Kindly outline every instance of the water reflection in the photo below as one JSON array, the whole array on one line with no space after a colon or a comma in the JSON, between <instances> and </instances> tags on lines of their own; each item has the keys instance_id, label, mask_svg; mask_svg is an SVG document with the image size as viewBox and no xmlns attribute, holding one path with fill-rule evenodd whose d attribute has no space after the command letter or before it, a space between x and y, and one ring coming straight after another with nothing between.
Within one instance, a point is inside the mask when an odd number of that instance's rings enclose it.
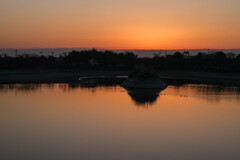
<instances>
[{"instance_id":1,"label":"water reflection","mask_svg":"<svg viewBox=\"0 0 240 160\"><path fill-rule=\"evenodd\" d=\"M240 101L240 87L236 86L229 86L217 85L197 84L187 84L179 86L173 85L169 86L167 90L164 90L163 94L172 95L178 96L184 98L189 98L194 97L202 99L210 103L216 103L222 100L226 100L231 101L233 100Z\"/></svg>"},{"instance_id":2,"label":"water reflection","mask_svg":"<svg viewBox=\"0 0 240 160\"><path fill-rule=\"evenodd\" d=\"M239 88L235 87L204 85L191 85L189 84L180 86L170 85L164 90L157 95L153 92L152 98L144 97L152 93L145 92L139 95L125 89L118 85L104 86L83 86L79 84L19 84L11 85L0 85L0 126L1 130L0 135L0 160L30 159L39 160L47 159L56 160L72 160L81 159L85 160L108 159L133 159L142 160L151 159L155 160L164 159L177 160L175 159L193 160L211 159L224 160L228 159L235 160L240 160L239 148L240 144L240 129L239 125L240 117L240 103ZM137 103L143 104L143 99L148 102L149 109L138 107Z\"/></svg>"},{"instance_id":3,"label":"water reflection","mask_svg":"<svg viewBox=\"0 0 240 160\"><path fill-rule=\"evenodd\" d=\"M126 89L128 94L135 103L137 106L141 106L146 107L153 105L157 100L159 96L159 95L162 90L158 89L132 89L124 88Z\"/></svg>"},{"instance_id":4,"label":"water reflection","mask_svg":"<svg viewBox=\"0 0 240 160\"><path fill-rule=\"evenodd\" d=\"M31 84L0 84L0 92L5 93L3 92L11 91L26 92L33 92L39 90L43 89L41 88L43 87L50 88L48 89L52 89L57 85L55 84L33 84L29 83Z\"/></svg>"},{"instance_id":5,"label":"water reflection","mask_svg":"<svg viewBox=\"0 0 240 160\"><path fill-rule=\"evenodd\" d=\"M43 87L52 91L58 88L63 92L73 92L79 90L86 90L94 94L97 90L114 90L118 92L124 93L130 96L132 100L137 106L141 106L145 107L152 106L161 96L166 95L172 95L177 96L183 98L189 98L193 97L200 98L209 102L213 103L218 102L221 100L227 100L231 101L233 100L240 101L240 87L226 86L199 84L172 85L169 85L167 89L163 90L155 89L134 89L134 90L123 88L121 86L114 84L107 85L103 84L85 85L78 83L70 83L66 84L65 83L61 84L0 84L0 94L4 94L10 91L14 91L16 95L20 93L30 93L34 92L41 91Z\"/></svg>"}]
</instances>

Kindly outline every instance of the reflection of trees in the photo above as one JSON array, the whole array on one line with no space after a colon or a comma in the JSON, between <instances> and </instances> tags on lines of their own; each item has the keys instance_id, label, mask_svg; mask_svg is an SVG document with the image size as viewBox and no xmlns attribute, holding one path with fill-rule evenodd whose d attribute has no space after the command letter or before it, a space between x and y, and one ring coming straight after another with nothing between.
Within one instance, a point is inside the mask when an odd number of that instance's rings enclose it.
<instances>
[{"instance_id":1,"label":"reflection of trees","mask_svg":"<svg viewBox=\"0 0 240 160\"><path fill-rule=\"evenodd\" d=\"M141 106L145 106L143 107L148 106L146 107L153 105L156 101L159 96L159 94L161 90L159 89L126 89L128 93L128 94L132 99L135 103L136 105Z\"/></svg>"},{"instance_id":2,"label":"reflection of trees","mask_svg":"<svg viewBox=\"0 0 240 160\"><path fill-rule=\"evenodd\" d=\"M186 84L188 85L176 86L169 86L169 90L166 90L165 94L171 94L181 96L195 97L203 99L208 101L209 102L217 102L221 100L240 100L239 98L240 92L240 87L232 86L216 85L198 84Z\"/></svg>"},{"instance_id":3,"label":"reflection of trees","mask_svg":"<svg viewBox=\"0 0 240 160\"><path fill-rule=\"evenodd\" d=\"M172 85L168 86L168 88L164 90L164 94L169 95L193 97L200 98L208 101L209 102L217 102L221 100L233 101L232 100L240 101L240 87L229 86L217 85L212 85L189 84L185 85ZM21 92L28 93L40 91L44 89L53 90L59 89L63 92L72 92L80 90L84 91L88 91L94 93L99 89L106 91L115 91L119 92L124 90L120 87L116 87L120 85L115 84L117 83L111 84L99 84L97 83L88 85L79 83L62 83L58 84L0 84L0 93L4 94L6 92L11 91L16 93ZM136 105L141 106L153 105L159 97L161 90L151 89L142 89L134 90L126 89L128 94L132 99Z\"/></svg>"},{"instance_id":4,"label":"reflection of trees","mask_svg":"<svg viewBox=\"0 0 240 160\"><path fill-rule=\"evenodd\" d=\"M240 93L240 87L226 86L220 85L222 86L218 85L195 85L191 86L191 87L197 90L197 92L201 93L202 94L212 95L223 94L236 94Z\"/></svg>"},{"instance_id":5,"label":"reflection of trees","mask_svg":"<svg viewBox=\"0 0 240 160\"><path fill-rule=\"evenodd\" d=\"M2 92L16 90L14 91L27 92L37 90L38 90L43 86L40 84L2 84L4 85L0 85L0 91Z\"/></svg>"},{"instance_id":6,"label":"reflection of trees","mask_svg":"<svg viewBox=\"0 0 240 160\"><path fill-rule=\"evenodd\" d=\"M59 84L59 88L64 92L72 92L80 89L83 90L87 90L92 92L93 93L97 92L96 91L96 87L98 86L87 86L83 85L80 83L71 83L65 84L65 83L63 84Z\"/></svg>"},{"instance_id":7,"label":"reflection of trees","mask_svg":"<svg viewBox=\"0 0 240 160\"><path fill-rule=\"evenodd\" d=\"M192 87L196 93L200 97L208 101L209 102L217 102L221 100L240 100L236 97L239 97L240 89L239 87L222 86L218 85L200 85L196 86L192 86Z\"/></svg>"},{"instance_id":8,"label":"reflection of trees","mask_svg":"<svg viewBox=\"0 0 240 160\"><path fill-rule=\"evenodd\" d=\"M36 91L41 90L43 86L46 88L53 90L55 86L55 84L1 84L0 87L0 92L14 91L23 92L32 92Z\"/></svg>"},{"instance_id":9,"label":"reflection of trees","mask_svg":"<svg viewBox=\"0 0 240 160\"><path fill-rule=\"evenodd\" d=\"M236 94L240 93L240 87L227 86L221 85L214 85L198 84L193 84L195 85L188 84L190 85L175 86L173 87L177 90L184 90L189 89L193 90L197 93L199 94L212 95L218 95L229 94L227 95L232 94Z\"/></svg>"}]
</instances>

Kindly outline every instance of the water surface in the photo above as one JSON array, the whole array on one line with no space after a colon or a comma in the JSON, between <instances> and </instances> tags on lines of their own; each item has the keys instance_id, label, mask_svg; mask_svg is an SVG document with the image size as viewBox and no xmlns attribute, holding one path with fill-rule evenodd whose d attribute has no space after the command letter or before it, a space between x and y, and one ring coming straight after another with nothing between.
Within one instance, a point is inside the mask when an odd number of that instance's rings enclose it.
<instances>
[{"instance_id":1,"label":"water surface","mask_svg":"<svg viewBox=\"0 0 240 160\"><path fill-rule=\"evenodd\" d=\"M0 160L6 160L10 159L37 160L49 159L54 160L102 160L119 160L146 160L150 159L157 160L161 159L176 160L240 160L240 149L240 89L236 87L223 87L207 85L192 85L170 86L163 91L146 92L144 100L144 92L140 94L133 92L129 92L125 89L119 86L112 86L108 87L100 86L91 88L87 88L71 84L13 84L9 85L0 85Z\"/></svg>"}]
</instances>

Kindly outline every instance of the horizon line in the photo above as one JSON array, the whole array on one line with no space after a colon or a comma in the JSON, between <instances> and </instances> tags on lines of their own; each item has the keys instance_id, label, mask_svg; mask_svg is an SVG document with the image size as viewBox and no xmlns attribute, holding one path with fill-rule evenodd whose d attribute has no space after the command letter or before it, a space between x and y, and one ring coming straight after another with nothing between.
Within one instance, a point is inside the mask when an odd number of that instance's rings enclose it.
<instances>
[{"instance_id":1,"label":"horizon line","mask_svg":"<svg viewBox=\"0 0 240 160\"><path fill-rule=\"evenodd\" d=\"M209 50L207 49L212 50L240 50L240 48L185 48L169 49L144 49L136 48L130 49L122 48L124 49L115 48L117 49L105 48L89 47L52 47L54 48L46 47L37 47L35 48L0 48L0 50L12 50L10 49L17 50L29 50L33 49L31 50L37 49L35 50L40 49L84 49L89 50L93 49L102 50L140 50L142 51L147 50L145 51L149 50L153 50L151 51L158 50Z\"/></svg>"}]
</instances>

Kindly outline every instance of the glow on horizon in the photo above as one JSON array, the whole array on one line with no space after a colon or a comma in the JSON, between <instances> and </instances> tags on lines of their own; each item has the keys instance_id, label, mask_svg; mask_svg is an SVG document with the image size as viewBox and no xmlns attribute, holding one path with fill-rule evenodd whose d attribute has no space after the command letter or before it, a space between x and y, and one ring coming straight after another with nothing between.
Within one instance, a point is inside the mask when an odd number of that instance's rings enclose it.
<instances>
[{"instance_id":1,"label":"glow on horizon","mask_svg":"<svg viewBox=\"0 0 240 160\"><path fill-rule=\"evenodd\" d=\"M44 0L1 0L0 5L0 18L1 22L0 33L0 48L71 48L75 47L92 48L121 49L187 49L218 48L224 49L231 48L240 48L240 12L239 8L240 4L240 0L204 0L200 1L196 0L123 0L119 1L109 0L90 0L86 1L80 0L50 0L52 1Z\"/></svg>"}]
</instances>

